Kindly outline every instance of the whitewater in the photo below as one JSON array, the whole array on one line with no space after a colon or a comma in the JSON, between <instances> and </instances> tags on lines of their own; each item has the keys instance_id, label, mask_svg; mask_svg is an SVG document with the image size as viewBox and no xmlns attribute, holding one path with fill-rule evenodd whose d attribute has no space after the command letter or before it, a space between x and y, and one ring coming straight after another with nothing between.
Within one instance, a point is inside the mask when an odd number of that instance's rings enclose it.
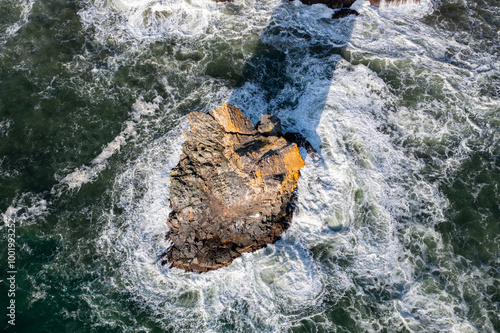
<instances>
[{"instance_id":1,"label":"whitewater","mask_svg":"<svg viewBox=\"0 0 500 333\"><path fill-rule=\"evenodd\" d=\"M1 330L23 332L500 332L500 2L457 0L409 2L403 6L373 7L359 0L353 6L361 15L331 20L333 11L322 5L307 6L295 0L237 0L233 2L154 0L0 0L0 177L1 249L7 249L7 225L17 225L17 324L13 328L2 314ZM170 170L178 163L189 111L208 111L226 101L236 106L256 124L262 114L278 115L285 131L302 133L320 154L317 159L300 150L306 162L298 183L298 203L291 226L277 243L236 259L230 266L202 274L188 273L161 265L161 256L170 245L165 239L168 230ZM0 309L7 307L7 281L0 282ZM2 250L0 264L7 263L7 251Z\"/></svg>"}]
</instances>

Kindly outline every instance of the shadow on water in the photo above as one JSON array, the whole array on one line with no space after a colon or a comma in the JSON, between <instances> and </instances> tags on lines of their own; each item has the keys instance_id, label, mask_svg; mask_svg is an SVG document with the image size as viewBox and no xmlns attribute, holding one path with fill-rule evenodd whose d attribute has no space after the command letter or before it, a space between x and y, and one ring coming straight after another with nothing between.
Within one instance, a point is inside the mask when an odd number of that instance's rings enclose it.
<instances>
[{"instance_id":1,"label":"shadow on water","mask_svg":"<svg viewBox=\"0 0 500 333\"><path fill-rule=\"evenodd\" d=\"M352 15L337 19L332 19L333 10L323 5L308 6L301 3L284 0L273 12L268 25L261 36L258 46L252 56L245 65L242 72L242 80L229 99L229 103L238 107L255 122L260 118L260 114L273 114L281 117L284 132L297 132L304 136L321 155L320 146L321 140L316 130L320 122L336 67L342 57L353 30L356 16Z\"/></svg>"}]
</instances>

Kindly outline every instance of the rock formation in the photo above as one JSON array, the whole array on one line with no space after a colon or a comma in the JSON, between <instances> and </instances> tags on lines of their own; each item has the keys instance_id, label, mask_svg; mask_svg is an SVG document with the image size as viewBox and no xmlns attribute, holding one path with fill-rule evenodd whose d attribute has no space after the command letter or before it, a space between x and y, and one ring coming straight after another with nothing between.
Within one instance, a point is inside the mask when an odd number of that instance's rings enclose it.
<instances>
[{"instance_id":1,"label":"rock formation","mask_svg":"<svg viewBox=\"0 0 500 333\"><path fill-rule=\"evenodd\" d=\"M356 0L299 0L304 4L308 5L319 4L324 4L328 7L332 9L336 9L347 8L351 6ZM388 6L406 4L409 0L369 0L370 5L378 7L383 3ZM233 0L212 0L217 3L222 2L233 2ZM419 3L421 0L413 0L414 3ZM291 0L289 1L295 1Z\"/></svg>"},{"instance_id":2,"label":"rock formation","mask_svg":"<svg viewBox=\"0 0 500 333\"><path fill-rule=\"evenodd\" d=\"M174 243L165 256L166 261L175 267L189 271L207 271L228 265L237 257L246 252L252 252L278 240L289 224L294 208L295 190L300 170L305 164L299 152L297 144L283 137L280 121L276 116L264 115L255 127L236 107L223 103L222 107L213 109L210 113L192 112L188 117L191 126L190 130L184 132L186 141L183 145L179 164L171 171L170 201L172 210L167 222L170 231L166 238ZM310 145L298 134L288 134L288 138L301 140L304 146Z\"/></svg>"},{"instance_id":3,"label":"rock formation","mask_svg":"<svg viewBox=\"0 0 500 333\"><path fill-rule=\"evenodd\" d=\"M324 4L328 7L333 9L344 8L350 7L356 0L299 0L304 4L308 5L319 4Z\"/></svg>"},{"instance_id":4,"label":"rock formation","mask_svg":"<svg viewBox=\"0 0 500 333\"><path fill-rule=\"evenodd\" d=\"M323 4L332 9L339 9L333 13L332 19L337 19L345 17L349 15L359 15L358 11L348 8L353 5L356 0L300 0L303 4L310 5L319 4ZM395 6L407 4L408 0L369 0L371 6L380 7L381 5L386 6ZM420 3L420 0L413 0L414 3Z\"/></svg>"},{"instance_id":5,"label":"rock formation","mask_svg":"<svg viewBox=\"0 0 500 333\"><path fill-rule=\"evenodd\" d=\"M324 4L328 7L332 9L348 8L357 0L299 0L304 4L308 5L319 4ZM378 7L382 4L389 6L393 5L397 5L406 4L408 0L369 0L370 5ZM414 0L413 3L419 3L421 0Z\"/></svg>"},{"instance_id":6,"label":"rock formation","mask_svg":"<svg viewBox=\"0 0 500 333\"><path fill-rule=\"evenodd\" d=\"M323 4L332 9L338 9L333 13L332 19L337 19L345 17L351 15L359 15L358 11L348 8L353 5L356 0L299 0L306 5ZM371 6L380 7L381 5L386 6L397 6L407 4L408 0L368 0ZM218 3L221 2L233 2L233 0L212 0ZM420 0L409 0L415 3L420 3Z\"/></svg>"},{"instance_id":7,"label":"rock formation","mask_svg":"<svg viewBox=\"0 0 500 333\"><path fill-rule=\"evenodd\" d=\"M349 8L342 8L340 9L335 11L332 16L332 19L338 19L352 15L359 16L359 13L356 11Z\"/></svg>"}]
</instances>

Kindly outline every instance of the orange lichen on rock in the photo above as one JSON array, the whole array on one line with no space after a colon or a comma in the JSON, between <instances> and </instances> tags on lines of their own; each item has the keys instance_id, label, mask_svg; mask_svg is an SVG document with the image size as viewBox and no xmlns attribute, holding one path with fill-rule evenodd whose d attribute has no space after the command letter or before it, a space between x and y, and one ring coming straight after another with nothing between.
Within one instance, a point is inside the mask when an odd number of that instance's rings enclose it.
<instances>
[{"instance_id":1,"label":"orange lichen on rock","mask_svg":"<svg viewBox=\"0 0 500 333\"><path fill-rule=\"evenodd\" d=\"M182 147L183 152L179 163L171 172L170 202L173 210L167 222L170 231L167 237L174 244L165 256L167 260L172 266L189 271L205 271L219 268L228 265L237 257L246 252L252 252L278 240L291 221L296 196L295 192L300 170L305 164L296 143L287 140L283 136L279 119L271 115L263 115L256 127L235 107L224 102L222 107L213 109L210 113L192 112L188 117L191 126L190 130L184 133L186 140ZM288 137L298 137L297 133Z\"/></svg>"}]
</instances>

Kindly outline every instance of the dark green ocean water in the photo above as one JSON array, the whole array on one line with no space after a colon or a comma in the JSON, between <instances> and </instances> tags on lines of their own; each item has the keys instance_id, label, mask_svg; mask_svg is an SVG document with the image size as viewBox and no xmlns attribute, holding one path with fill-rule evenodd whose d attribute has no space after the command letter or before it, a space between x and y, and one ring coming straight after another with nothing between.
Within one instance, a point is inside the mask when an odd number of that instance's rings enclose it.
<instances>
[{"instance_id":1,"label":"dark green ocean water","mask_svg":"<svg viewBox=\"0 0 500 333\"><path fill-rule=\"evenodd\" d=\"M329 8L276 0L241 0L217 4L207 0L0 0L0 211L3 221L0 228L0 331L11 332L500 332L500 3L496 1L446 0L379 9L357 2L361 16L332 21ZM320 152L320 162L307 158L299 183L299 205L292 225L283 240L263 250L243 256L228 267L205 274L191 274L161 266L159 258L166 248L169 172L179 159L186 114L193 110L207 111L223 101L234 103L255 122L262 113L273 113L281 117L286 130L303 133ZM10 301L15 300L15 322L8 317ZM15 296L9 293L11 275L15 276ZM15 247L9 247L9 233L15 232Z\"/></svg>"}]
</instances>

